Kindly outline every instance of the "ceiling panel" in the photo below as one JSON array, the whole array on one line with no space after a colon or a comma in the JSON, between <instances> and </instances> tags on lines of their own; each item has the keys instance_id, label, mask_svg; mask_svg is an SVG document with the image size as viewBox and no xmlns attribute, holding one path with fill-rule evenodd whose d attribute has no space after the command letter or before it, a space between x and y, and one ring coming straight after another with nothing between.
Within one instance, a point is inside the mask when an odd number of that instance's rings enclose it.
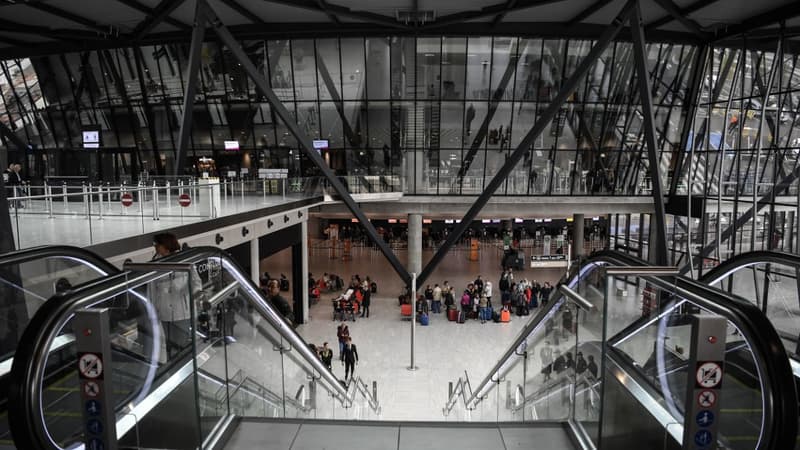
<instances>
[{"instance_id":1,"label":"ceiling panel","mask_svg":"<svg viewBox=\"0 0 800 450\"><path fill-rule=\"evenodd\" d=\"M577 1L562 2L555 4L550 4L537 7L523 9L509 13L505 16L504 21L509 22L564 22L570 19L582 11L588 6L592 4L596 0L575 0Z\"/></svg>"},{"instance_id":2,"label":"ceiling panel","mask_svg":"<svg viewBox=\"0 0 800 450\"><path fill-rule=\"evenodd\" d=\"M131 27L145 18L144 14L121 3L115 0L55 0L46 2L53 6L86 18L100 24L111 24L123 27Z\"/></svg>"},{"instance_id":3,"label":"ceiling panel","mask_svg":"<svg viewBox=\"0 0 800 450\"><path fill-rule=\"evenodd\" d=\"M299 8L271 3L263 0L237 0L239 4L251 11L268 22L330 22L331 20L325 13Z\"/></svg>"}]
</instances>

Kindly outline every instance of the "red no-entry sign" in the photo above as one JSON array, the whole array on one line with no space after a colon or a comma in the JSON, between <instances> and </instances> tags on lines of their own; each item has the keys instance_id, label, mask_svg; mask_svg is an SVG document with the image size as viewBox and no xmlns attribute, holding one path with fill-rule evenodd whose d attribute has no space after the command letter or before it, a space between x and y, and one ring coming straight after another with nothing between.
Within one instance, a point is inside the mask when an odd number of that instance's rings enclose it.
<instances>
[{"instance_id":1,"label":"red no-entry sign","mask_svg":"<svg viewBox=\"0 0 800 450\"><path fill-rule=\"evenodd\" d=\"M191 199L189 195L187 194L182 194L178 197L178 201L181 207L188 207L191 203Z\"/></svg>"},{"instance_id":2,"label":"red no-entry sign","mask_svg":"<svg viewBox=\"0 0 800 450\"><path fill-rule=\"evenodd\" d=\"M128 207L132 205L133 201L133 196L129 193L123 193L121 197L121 202L124 207Z\"/></svg>"}]
</instances>

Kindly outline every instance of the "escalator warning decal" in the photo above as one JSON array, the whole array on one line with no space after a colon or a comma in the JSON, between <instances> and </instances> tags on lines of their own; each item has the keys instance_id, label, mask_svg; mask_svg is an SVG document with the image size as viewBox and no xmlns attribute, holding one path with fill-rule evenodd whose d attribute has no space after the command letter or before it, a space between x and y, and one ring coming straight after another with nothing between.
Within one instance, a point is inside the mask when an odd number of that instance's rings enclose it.
<instances>
[{"instance_id":1,"label":"escalator warning decal","mask_svg":"<svg viewBox=\"0 0 800 450\"><path fill-rule=\"evenodd\" d=\"M723 373L721 364L718 362L709 361L707 362L698 362L697 367L696 376L697 388L711 389L718 388L722 380Z\"/></svg>"},{"instance_id":2,"label":"escalator warning decal","mask_svg":"<svg viewBox=\"0 0 800 450\"><path fill-rule=\"evenodd\" d=\"M702 390L698 395L698 405L703 408L713 408L716 403L716 393L711 390Z\"/></svg>"},{"instance_id":3,"label":"escalator warning decal","mask_svg":"<svg viewBox=\"0 0 800 450\"><path fill-rule=\"evenodd\" d=\"M100 393L100 388L98 383L93 381L86 381L83 386L84 394L89 398L93 398L97 397Z\"/></svg>"},{"instance_id":4,"label":"escalator warning decal","mask_svg":"<svg viewBox=\"0 0 800 450\"><path fill-rule=\"evenodd\" d=\"M80 377L86 379L102 379L103 371L103 364L101 356L95 353L82 353L79 358L79 367Z\"/></svg>"}]
</instances>

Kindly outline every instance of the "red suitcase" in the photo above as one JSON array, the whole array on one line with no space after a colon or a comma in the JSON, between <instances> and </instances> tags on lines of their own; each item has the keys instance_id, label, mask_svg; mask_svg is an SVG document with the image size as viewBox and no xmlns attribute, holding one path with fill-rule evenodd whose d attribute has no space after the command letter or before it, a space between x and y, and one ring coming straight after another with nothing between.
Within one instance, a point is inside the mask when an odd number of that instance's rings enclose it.
<instances>
[{"instance_id":1,"label":"red suitcase","mask_svg":"<svg viewBox=\"0 0 800 450\"><path fill-rule=\"evenodd\" d=\"M450 321L457 321L459 312L457 309L448 309L447 313L449 322Z\"/></svg>"}]
</instances>

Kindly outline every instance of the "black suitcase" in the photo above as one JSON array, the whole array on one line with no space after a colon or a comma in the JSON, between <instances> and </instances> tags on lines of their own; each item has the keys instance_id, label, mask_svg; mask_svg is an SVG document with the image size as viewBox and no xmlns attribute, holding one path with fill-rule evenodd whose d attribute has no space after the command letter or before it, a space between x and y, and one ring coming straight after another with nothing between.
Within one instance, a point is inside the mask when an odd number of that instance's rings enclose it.
<instances>
[{"instance_id":1,"label":"black suitcase","mask_svg":"<svg viewBox=\"0 0 800 450\"><path fill-rule=\"evenodd\" d=\"M521 305L517 307L517 311L516 312L518 316L526 316L530 314L529 309L527 305Z\"/></svg>"},{"instance_id":2,"label":"black suitcase","mask_svg":"<svg viewBox=\"0 0 800 450\"><path fill-rule=\"evenodd\" d=\"M376 282L372 282L370 285L371 294L372 293L377 293L377 286Z\"/></svg>"}]
</instances>

